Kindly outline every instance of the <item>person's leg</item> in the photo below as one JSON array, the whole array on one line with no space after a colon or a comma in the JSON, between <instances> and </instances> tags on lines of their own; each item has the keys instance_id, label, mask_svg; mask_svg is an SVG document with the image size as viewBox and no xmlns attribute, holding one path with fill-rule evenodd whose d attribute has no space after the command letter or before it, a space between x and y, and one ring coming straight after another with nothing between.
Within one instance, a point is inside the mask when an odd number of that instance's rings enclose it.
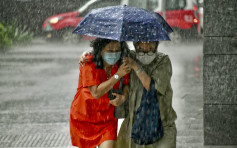
<instances>
[{"instance_id":1,"label":"person's leg","mask_svg":"<svg viewBox=\"0 0 237 148\"><path fill-rule=\"evenodd\" d=\"M115 141L113 140L109 140L105 141L99 145L99 148L114 148L114 145Z\"/></svg>"}]
</instances>

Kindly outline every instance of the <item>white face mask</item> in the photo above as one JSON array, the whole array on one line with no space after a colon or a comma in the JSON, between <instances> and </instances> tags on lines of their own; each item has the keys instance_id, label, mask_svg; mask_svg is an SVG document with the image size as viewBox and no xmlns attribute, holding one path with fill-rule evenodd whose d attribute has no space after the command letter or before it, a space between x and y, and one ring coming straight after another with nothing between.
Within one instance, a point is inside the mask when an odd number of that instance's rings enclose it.
<instances>
[{"instance_id":1,"label":"white face mask","mask_svg":"<svg viewBox=\"0 0 237 148\"><path fill-rule=\"evenodd\" d=\"M147 65L151 63L156 57L156 56L155 52L153 55L150 56L146 54L148 53L143 54L145 55L139 55L137 52L136 57L139 61L145 65Z\"/></svg>"}]
</instances>

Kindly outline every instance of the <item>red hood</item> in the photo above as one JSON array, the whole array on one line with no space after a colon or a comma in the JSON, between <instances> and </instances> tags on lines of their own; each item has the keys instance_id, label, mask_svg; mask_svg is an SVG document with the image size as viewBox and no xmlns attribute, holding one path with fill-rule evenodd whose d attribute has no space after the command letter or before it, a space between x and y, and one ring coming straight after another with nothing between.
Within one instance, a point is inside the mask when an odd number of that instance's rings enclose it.
<instances>
[{"instance_id":1,"label":"red hood","mask_svg":"<svg viewBox=\"0 0 237 148\"><path fill-rule=\"evenodd\" d=\"M49 17L44 21L47 21L51 19L51 18L60 17L75 17L80 13L77 11L72 11L74 12L69 12L57 14Z\"/></svg>"}]
</instances>

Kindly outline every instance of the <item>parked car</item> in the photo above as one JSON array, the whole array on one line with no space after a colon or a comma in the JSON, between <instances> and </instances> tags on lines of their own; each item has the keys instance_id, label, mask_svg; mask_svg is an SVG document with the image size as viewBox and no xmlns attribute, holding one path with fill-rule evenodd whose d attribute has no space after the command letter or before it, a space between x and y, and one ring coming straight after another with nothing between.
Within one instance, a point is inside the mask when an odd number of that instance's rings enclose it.
<instances>
[{"instance_id":1,"label":"parked car","mask_svg":"<svg viewBox=\"0 0 237 148\"><path fill-rule=\"evenodd\" d=\"M174 31L171 35L172 40L176 40L174 41L179 42L184 38L192 37L194 36L198 36L199 34L199 28L198 30L200 23L199 18L198 5L197 0L126 0L128 1L128 5L132 6L139 7L150 10L150 11L154 11L162 15L173 29Z\"/></svg>"},{"instance_id":2,"label":"parked car","mask_svg":"<svg viewBox=\"0 0 237 148\"><path fill-rule=\"evenodd\" d=\"M57 38L63 39L63 41L68 42L76 42L81 38L82 38L86 39L90 37L72 34L73 29L77 26L77 25L89 11L95 8L105 7L108 6L119 5L120 3L119 1L103 0L90 0L83 5L79 9L75 11L58 14L48 17L44 22L42 26L42 29L45 34L46 39Z\"/></svg>"}]
</instances>

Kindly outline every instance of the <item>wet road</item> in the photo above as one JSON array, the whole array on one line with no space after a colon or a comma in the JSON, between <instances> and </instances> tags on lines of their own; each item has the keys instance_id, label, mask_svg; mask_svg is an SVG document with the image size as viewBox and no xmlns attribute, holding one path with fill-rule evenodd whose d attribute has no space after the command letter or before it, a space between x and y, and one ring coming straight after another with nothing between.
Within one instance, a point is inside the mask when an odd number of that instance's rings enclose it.
<instances>
[{"instance_id":1,"label":"wet road","mask_svg":"<svg viewBox=\"0 0 237 148\"><path fill-rule=\"evenodd\" d=\"M33 45L25 47L17 47L4 53L0 53L0 147L71 147L69 132L69 117L70 105L76 91L78 80L78 59L84 50L90 49L88 41L77 45L67 45L60 43L53 43L47 44L41 41L36 41ZM161 43L158 50L169 55L172 63L173 69L172 84L174 92L173 103L174 108L177 113L178 117L176 122L178 131L177 142L177 147L180 148L192 147L199 148L203 147L203 120L202 65L202 41L188 42L182 45L171 45L168 43Z\"/></svg>"}]
</instances>

